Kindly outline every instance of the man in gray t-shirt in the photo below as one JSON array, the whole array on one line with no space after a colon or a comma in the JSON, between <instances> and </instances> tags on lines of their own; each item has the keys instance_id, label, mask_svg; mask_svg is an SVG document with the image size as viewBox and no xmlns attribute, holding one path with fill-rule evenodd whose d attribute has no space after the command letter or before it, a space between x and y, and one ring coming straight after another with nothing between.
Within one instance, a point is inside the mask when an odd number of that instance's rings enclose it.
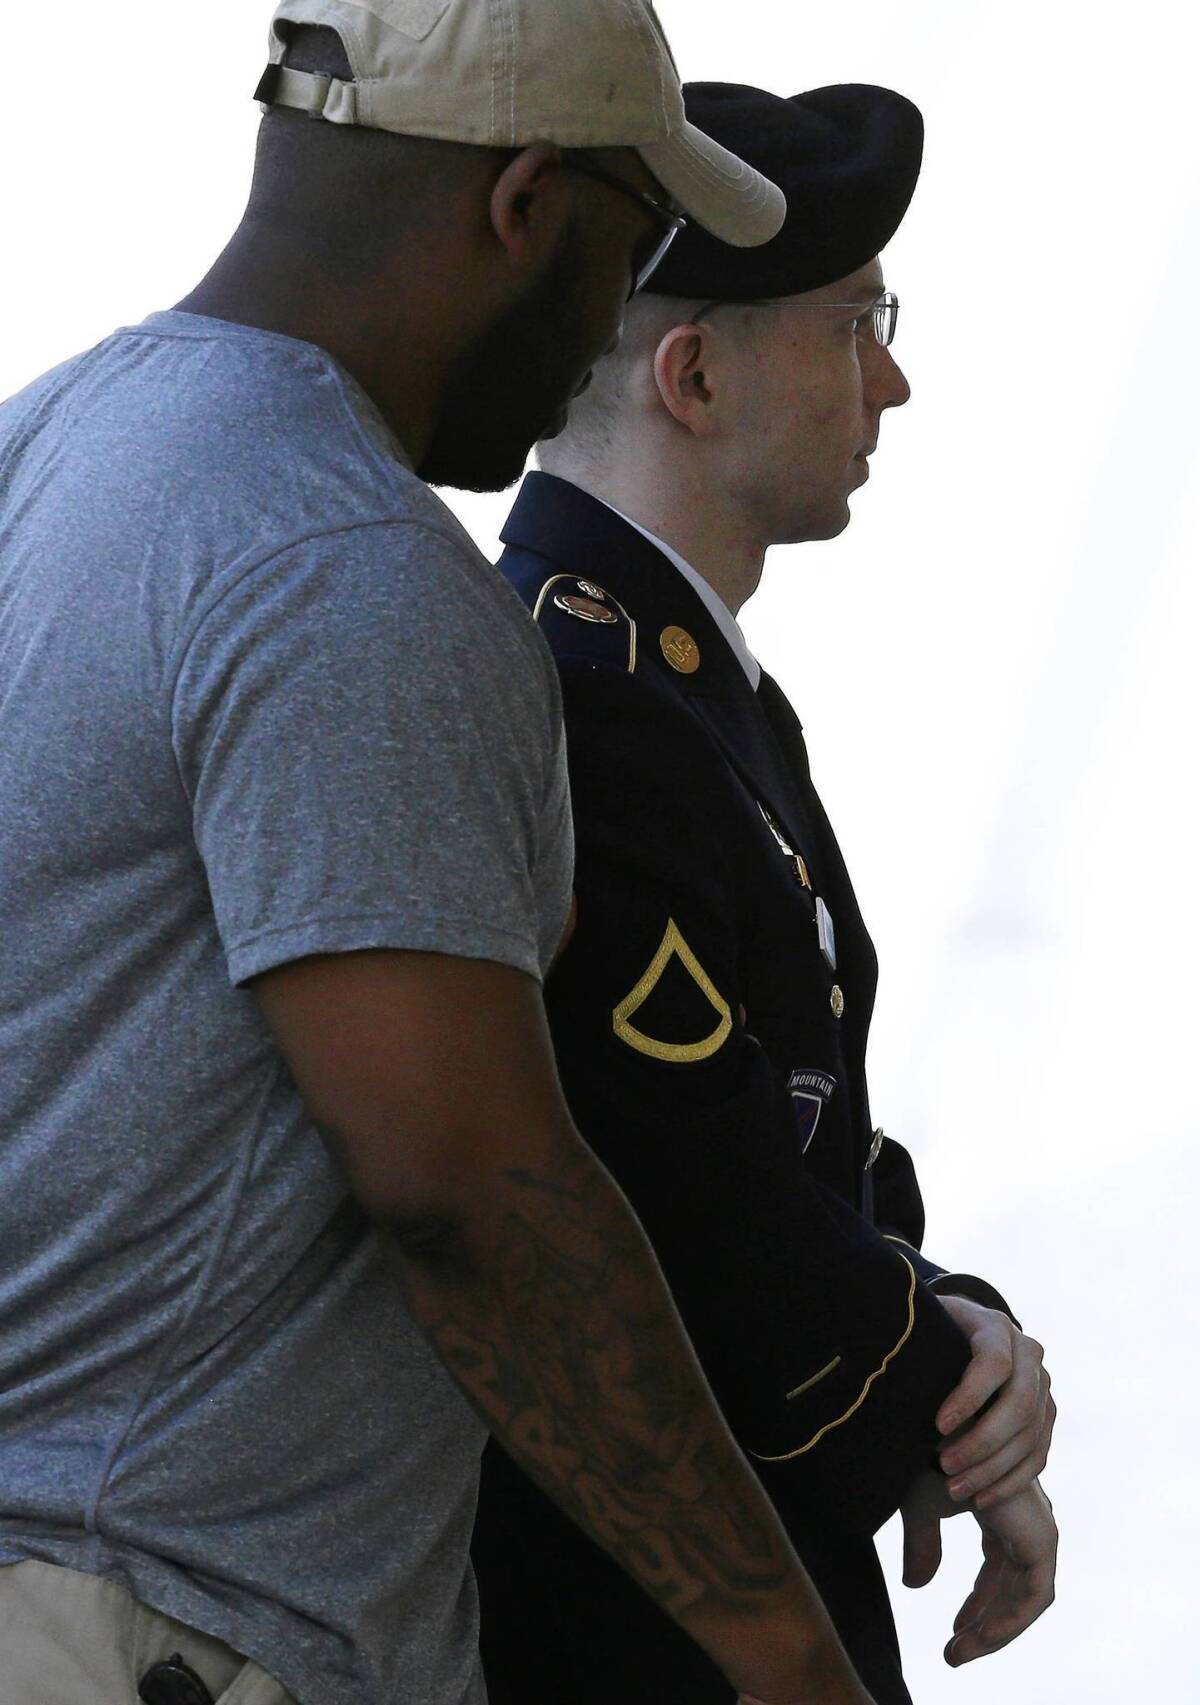
<instances>
[{"instance_id":1,"label":"man in gray t-shirt","mask_svg":"<svg viewBox=\"0 0 1200 1705\"><path fill-rule=\"evenodd\" d=\"M247 982L300 956L403 947L494 961L540 979L563 933L570 901L570 822L551 664L516 599L412 472L365 394L328 356L309 344L187 313L165 313L117 334L0 409L4 517L0 881L4 915L0 1367L0 1561L31 1558L118 1575L141 1599L254 1655L301 1698L388 1701L420 1674L437 1700L469 1697L473 1603L462 1570L482 1428L403 1309L368 1228L310 1120ZM387 1640L351 1659L363 1628L387 1618Z\"/></svg>"},{"instance_id":2,"label":"man in gray t-shirt","mask_svg":"<svg viewBox=\"0 0 1200 1705\"><path fill-rule=\"evenodd\" d=\"M549 657L518 603L418 477L503 485L617 332L622 302L687 211L738 242L764 241L779 225L778 193L684 125L678 82L650 6L628 0L286 0L278 11L255 184L243 226L195 293L40 379L0 409L0 1683L4 1698L70 1704L134 1692L173 1649L253 1659L302 1705L471 1705L482 1700L467 1549L483 1423L699 1639L737 1688L775 1705L866 1705L822 1610L712 1404L635 1219L571 1127L553 1071L538 988L569 923L570 835L559 709Z\"/></svg>"}]
</instances>

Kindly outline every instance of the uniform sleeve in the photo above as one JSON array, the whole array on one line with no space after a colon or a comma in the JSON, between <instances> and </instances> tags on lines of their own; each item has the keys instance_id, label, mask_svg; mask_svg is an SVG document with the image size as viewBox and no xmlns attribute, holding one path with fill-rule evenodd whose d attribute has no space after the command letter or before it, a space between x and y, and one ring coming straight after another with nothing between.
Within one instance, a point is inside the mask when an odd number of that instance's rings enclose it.
<instances>
[{"instance_id":1,"label":"uniform sleeve","mask_svg":"<svg viewBox=\"0 0 1200 1705\"><path fill-rule=\"evenodd\" d=\"M428 527L400 523L349 529L287 549L221 585L181 643L172 707L174 748L232 982L306 954L367 948L416 949L491 959L539 976L539 916L550 900L538 888L556 868L546 841L558 837L557 876L564 904L569 884L569 829L556 728L557 691L539 640L511 595L460 543Z\"/></svg>"},{"instance_id":2,"label":"uniform sleeve","mask_svg":"<svg viewBox=\"0 0 1200 1705\"><path fill-rule=\"evenodd\" d=\"M874 1203L874 1223L883 1235L898 1246L912 1263L926 1289L933 1295L959 1295L1005 1313L1020 1328L1020 1323L1005 1299L995 1287L974 1275L949 1271L929 1258L922 1250L925 1222L923 1202L911 1157L903 1146L889 1138L884 1138L872 1172Z\"/></svg>"},{"instance_id":3,"label":"uniform sleeve","mask_svg":"<svg viewBox=\"0 0 1200 1705\"><path fill-rule=\"evenodd\" d=\"M710 1381L735 1435L785 1513L802 1523L815 1517L857 1534L874 1531L890 1515L937 1442L934 1415L966 1364L965 1342L949 1317L922 1287L908 1258L805 1173L794 1102L785 1080L747 1026L744 906L737 873L754 865L737 854L745 811L729 790L733 784L685 707L655 687L614 669L560 660L576 826L579 921L573 942L546 987L563 1084L580 1129L626 1190L652 1239Z\"/></svg>"}]
</instances>

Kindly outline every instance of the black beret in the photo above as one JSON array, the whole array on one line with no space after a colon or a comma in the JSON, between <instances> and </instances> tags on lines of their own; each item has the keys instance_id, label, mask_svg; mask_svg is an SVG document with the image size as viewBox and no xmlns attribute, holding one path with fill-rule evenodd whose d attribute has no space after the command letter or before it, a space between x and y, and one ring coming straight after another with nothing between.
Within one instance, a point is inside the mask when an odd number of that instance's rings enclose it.
<instances>
[{"instance_id":1,"label":"black beret","mask_svg":"<svg viewBox=\"0 0 1200 1705\"><path fill-rule=\"evenodd\" d=\"M680 234L646 288L658 294L720 300L770 298L807 292L849 275L874 258L895 233L911 200L920 168L923 144L923 120L917 107L903 96L881 87L855 84L835 85L784 98L744 85L704 82L684 85L686 117L709 135L767 175L784 190L789 208L780 234L759 248L735 248L721 242L692 221Z\"/></svg>"}]
</instances>

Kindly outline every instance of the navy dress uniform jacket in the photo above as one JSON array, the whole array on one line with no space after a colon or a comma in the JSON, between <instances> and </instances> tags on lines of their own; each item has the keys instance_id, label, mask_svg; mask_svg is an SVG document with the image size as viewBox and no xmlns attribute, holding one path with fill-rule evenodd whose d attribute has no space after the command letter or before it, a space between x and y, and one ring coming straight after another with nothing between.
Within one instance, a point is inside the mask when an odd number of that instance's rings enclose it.
<instances>
[{"instance_id":1,"label":"navy dress uniform jacket","mask_svg":"<svg viewBox=\"0 0 1200 1705\"><path fill-rule=\"evenodd\" d=\"M757 694L695 590L657 548L603 504L557 477L529 475L503 534L502 571L535 614L559 664L577 838L578 929L545 990L562 1085L579 1129L625 1190L653 1243L695 1348L732 1431L762 1480L877 1705L907 1705L891 1614L872 1539L936 1449L935 1413L969 1360L964 1338L929 1288L944 1272L919 1254L924 1213L909 1156L873 1132L863 1063L878 966L836 841L811 782L801 729L778 687L764 676ZM719 1673L630 1580L490 1443L486 1452L473 1556L481 1594L483 1658L493 1705L728 1704L734 1694ZM821 948L818 899L835 922L834 964Z\"/></svg>"}]
</instances>

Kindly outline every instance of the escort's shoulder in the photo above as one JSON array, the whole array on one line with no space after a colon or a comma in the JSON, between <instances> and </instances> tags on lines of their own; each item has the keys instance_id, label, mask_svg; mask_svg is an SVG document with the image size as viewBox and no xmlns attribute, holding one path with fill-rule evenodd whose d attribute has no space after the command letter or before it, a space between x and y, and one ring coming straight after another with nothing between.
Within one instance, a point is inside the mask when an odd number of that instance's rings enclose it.
<instances>
[{"instance_id":1,"label":"escort's shoulder","mask_svg":"<svg viewBox=\"0 0 1200 1705\"><path fill-rule=\"evenodd\" d=\"M524 671L533 668L551 684L555 678L553 664L530 624L521 596L482 551L453 510L414 473L398 465L388 472L388 488L375 508L347 525L343 538L354 538L354 552L368 560L382 595L394 600L396 618L425 630L440 630L479 668L487 655L501 660L507 668Z\"/></svg>"}]
</instances>

